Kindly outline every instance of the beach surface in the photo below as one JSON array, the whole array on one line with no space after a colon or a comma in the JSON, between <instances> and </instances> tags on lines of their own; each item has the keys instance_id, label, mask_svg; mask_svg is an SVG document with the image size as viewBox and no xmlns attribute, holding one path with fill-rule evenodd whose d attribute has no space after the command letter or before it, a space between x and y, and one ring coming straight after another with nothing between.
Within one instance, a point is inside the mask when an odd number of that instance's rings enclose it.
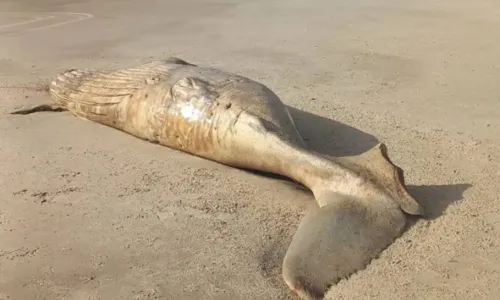
<instances>
[{"instance_id":1,"label":"beach surface","mask_svg":"<svg viewBox=\"0 0 500 300\"><path fill-rule=\"evenodd\" d=\"M388 146L390 158L405 171L409 192L430 212L427 218L414 221L408 230L367 267L329 289L326 299L423 300L500 300L500 54L500 3L496 0L348 1L306 0L246 1L239 0L131 1L109 0L0 0L0 300L48 299L52 300L177 299L196 300L294 299L281 278L281 262L297 225L313 200L312 194L288 181L229 167L143 141L119 131L63 113L39 113L26 116L10 115L9 111L45 102L50 98L40 87L61 70L73 68L121 68L174 55L191 63L220 68L257 80L272 89L289 107L299 129L311 148L330 155L360 154L381 141Z\"/></svg>"}]
</instances>

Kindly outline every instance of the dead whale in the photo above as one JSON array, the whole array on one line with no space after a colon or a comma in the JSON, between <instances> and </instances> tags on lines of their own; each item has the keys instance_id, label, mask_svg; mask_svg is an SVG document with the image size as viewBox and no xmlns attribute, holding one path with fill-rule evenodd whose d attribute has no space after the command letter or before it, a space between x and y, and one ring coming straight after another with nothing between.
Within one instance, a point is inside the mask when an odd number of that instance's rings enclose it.
<instances>
[{"instance_id":1,"label":"dead whale","mask_svg":"<svg viewBox=\"0 0 500 300\"><path fill-rule=\"evenodd\" d=\"M390 161L385 144L379 144L362 155L346 157L328 157L307 148L286 107L276 94L264 85L245 77L213 68L196 66L178 58L170 58L151 62L134 67L115 70L68 70L56 75L50 84L50 93L54 102L12 112L14 114L27 114L39 111L69 111L76 116L115 128L139 138L234 167L256 170L285 176L303 185L312 191L318 205L306 215L300 223L283 260L282 272L284 281L293 292L303 299L321 299L328 287L365 266L402 233L406 224L406 215L423 215L423 208L407 193L402 170Z\"/></svg>"}]
</instances>

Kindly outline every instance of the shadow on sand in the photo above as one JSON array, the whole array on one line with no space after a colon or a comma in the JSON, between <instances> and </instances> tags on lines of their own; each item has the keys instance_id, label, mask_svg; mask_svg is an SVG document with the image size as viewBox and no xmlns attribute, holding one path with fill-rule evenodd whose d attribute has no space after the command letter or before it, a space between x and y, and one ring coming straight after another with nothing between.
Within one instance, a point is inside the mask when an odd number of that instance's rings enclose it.
<instances>
[{"instance_id":1,"label":"shadow on sand","mask_svg":"<svg viewBox=\"0 0 500 300\"><path fill-rule=\"evenodd\" d=\"M332 156L345 156L358 155L367 151L373 147L379 142L376 137L344 124L300 110L288 106L291 115L294 120L299 131L309 147L314 150L320 153ZM408 192L423 206L426 212L426 219L434 219L442 215L449 205L463 198L463 194L472 184L454 184L452 185L424 185L420 186L412 185L407 185ZM291 182L286 178L275 175L252 171L252 173L268 176L288 182L295 188L309 192L306 188ZM415 223L418 219L410 218L410 226Z\"/></svg>"}]
</instances>

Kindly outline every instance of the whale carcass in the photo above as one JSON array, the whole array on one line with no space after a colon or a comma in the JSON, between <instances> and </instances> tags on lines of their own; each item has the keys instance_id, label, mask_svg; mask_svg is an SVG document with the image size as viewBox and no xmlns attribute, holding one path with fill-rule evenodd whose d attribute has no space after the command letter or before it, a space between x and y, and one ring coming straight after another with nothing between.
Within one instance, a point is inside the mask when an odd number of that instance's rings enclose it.
<instances>
[{"instance_id":1,"label":"whale carcass","mask_svg":"<svg viewBox=\"0 0 500 300\"><path fill-rule=\"evenodd\" d=\"M303 185L312 191L318 205L306 214L300 223L283 260L282 271L283 279L291 290L303 299L322 299L328 287L364 267L399 236L405 228L407 215L423 215L423 208L408 193L405 187L403 171L390 161L385 144L380 143L362 155L346 157L330 157L308 149L286 107L276 94L262 84L245 77L213 68L198 66L177 58L153 61L134 67L114 70L76 69L63 71L50 82L50 92L53 102L13 112L13 114L27 114L41 110L68 111L79 117L112 127L142 139L234 167L256 170L285 176Z\"/></svg>"}]
</instances>

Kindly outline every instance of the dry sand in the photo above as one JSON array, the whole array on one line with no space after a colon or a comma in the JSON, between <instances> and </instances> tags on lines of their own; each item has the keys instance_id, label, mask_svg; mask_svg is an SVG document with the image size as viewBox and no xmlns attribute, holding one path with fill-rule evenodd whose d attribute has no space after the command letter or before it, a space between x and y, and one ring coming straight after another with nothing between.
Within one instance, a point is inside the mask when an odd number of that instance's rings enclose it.
<instances>
[{"instance_id":1,"label":"dry sand","mask_svg":"<svg viewBox=\"0 0 500 300\"><path fill-rule=\"evenodd\" d=\"M91 67L122 67L174 55L191 62L223 68L263 82L276 92L292 109L300 130L313 148L332 154L361 153L376 143L376 139L387 143L392 159L406 171L410 191L430 212L429 220L418 220L408 231L365 269L330 289L327 299L500 299L500 168L500 3L496 0L447 0L397 1L381 0L327 1L283 0L271 1L209 0L168 1L154 0L128 1L2 0L0 10L0 299L41 299L292 299L280 277L281 260L293 233L312 196L289 182L231 168L139 140L124 133L73 117L67 113L43 113L27 116L12 116L7 113L18 107L42 102L48 97L34 86L66 68Z\"/></svg>"}]
</instances>

